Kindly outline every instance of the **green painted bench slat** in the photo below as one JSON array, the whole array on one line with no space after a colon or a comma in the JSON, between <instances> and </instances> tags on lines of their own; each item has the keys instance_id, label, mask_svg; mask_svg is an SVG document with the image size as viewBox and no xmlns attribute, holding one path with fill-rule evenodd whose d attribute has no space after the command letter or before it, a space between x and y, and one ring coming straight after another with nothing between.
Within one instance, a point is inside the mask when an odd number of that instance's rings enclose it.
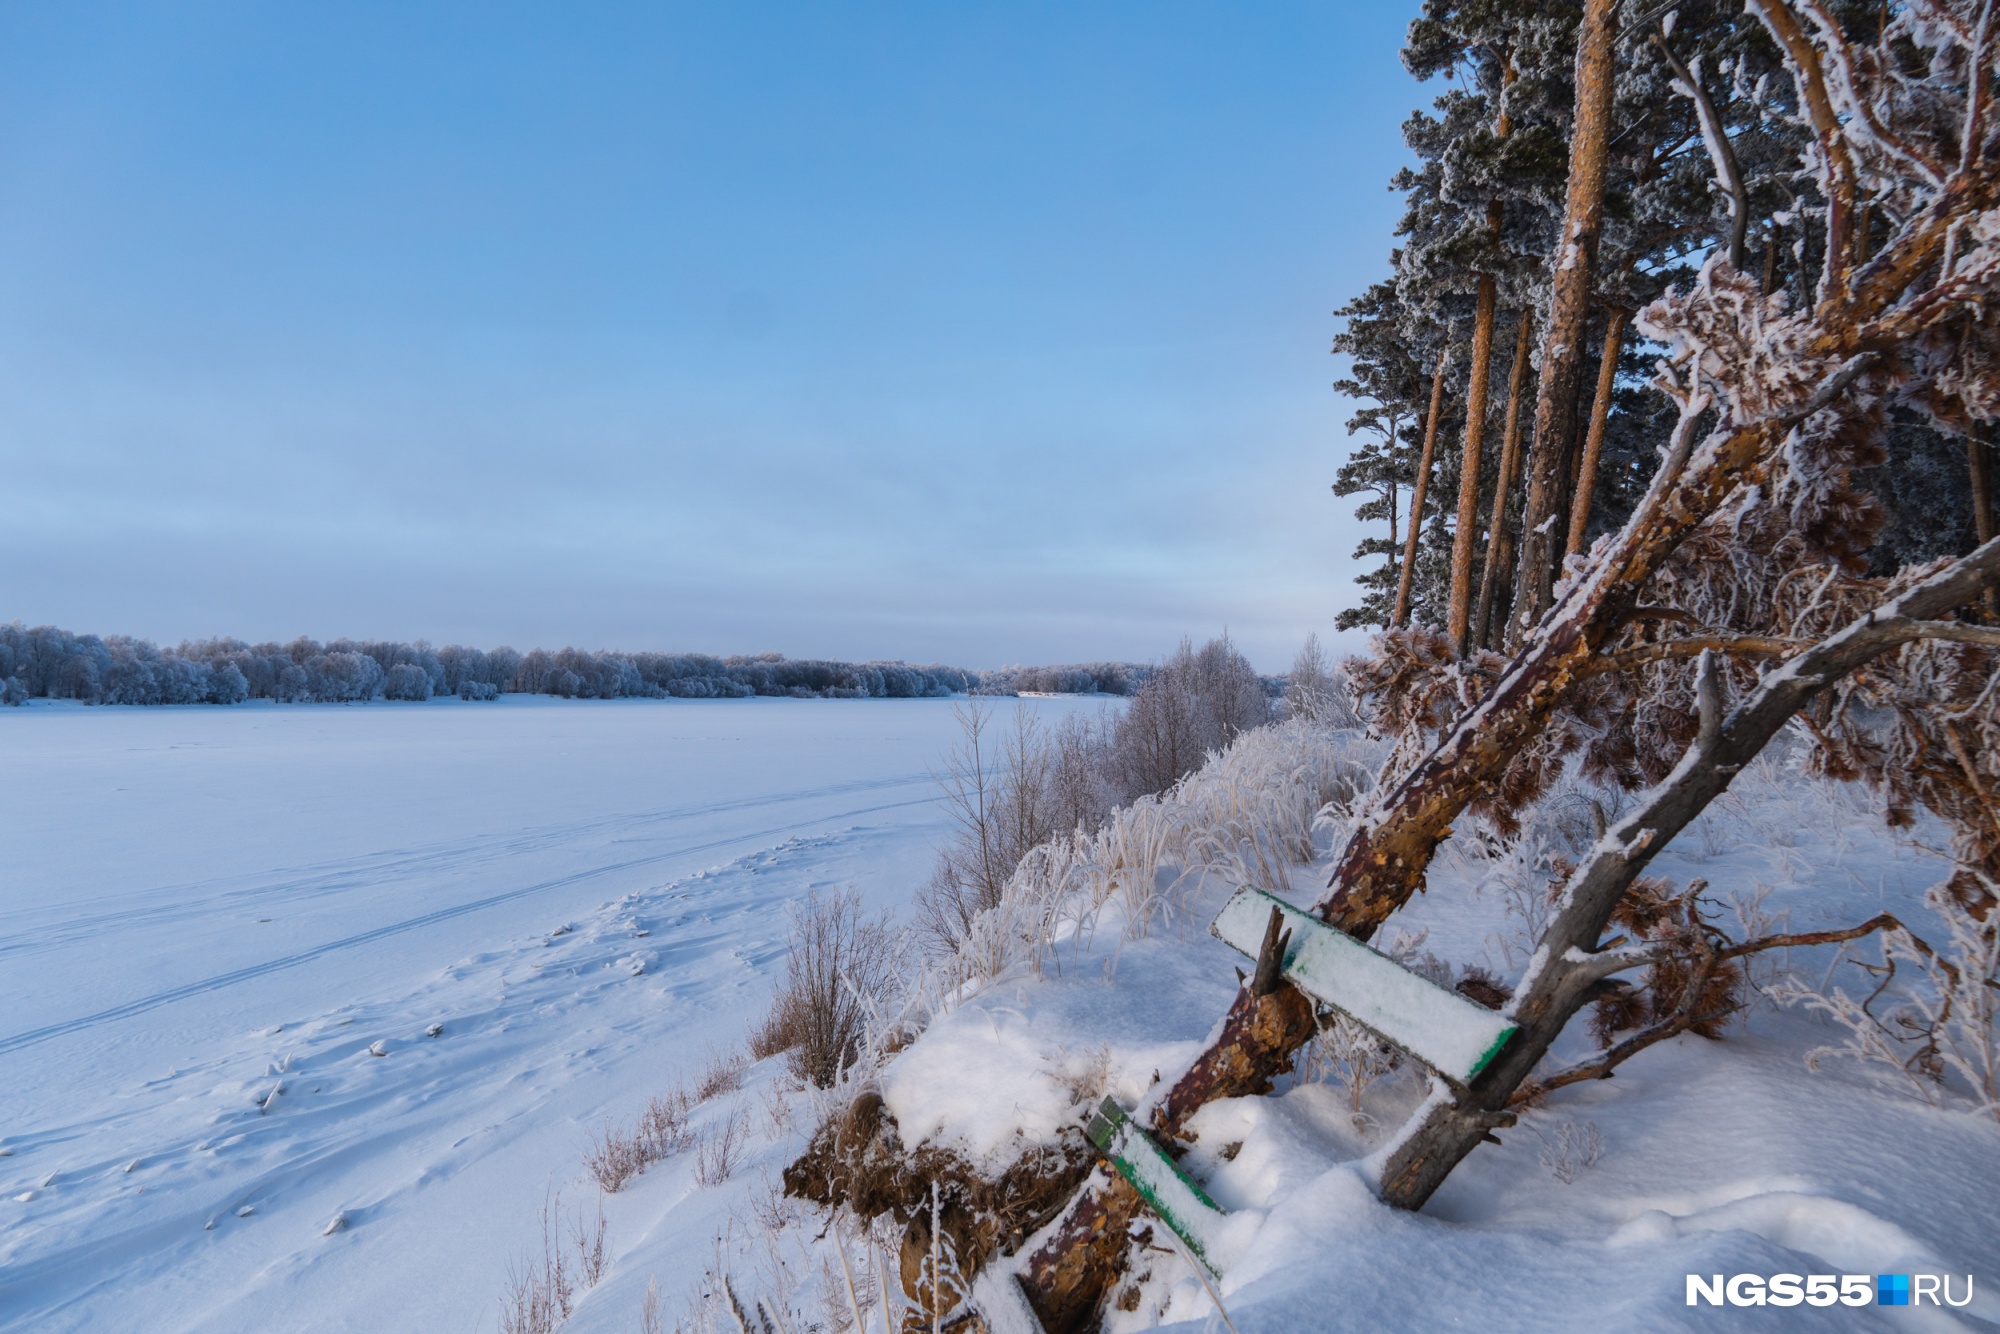
<instances>
[{"instance_id":1,"label":"green painted bench slat","mask_svg":"<svg viewBox=\"0 0 2000 1334\"><path fill-rule=\"evenodd\" d=\"M1194 1183L1113 1098L1106 1096L1085 1131L1092 1142L1138 1192L1211 1274L1219 1274L1214 1258L1217 1226L1227 1215Z\"/></svg>"}]
</instances>

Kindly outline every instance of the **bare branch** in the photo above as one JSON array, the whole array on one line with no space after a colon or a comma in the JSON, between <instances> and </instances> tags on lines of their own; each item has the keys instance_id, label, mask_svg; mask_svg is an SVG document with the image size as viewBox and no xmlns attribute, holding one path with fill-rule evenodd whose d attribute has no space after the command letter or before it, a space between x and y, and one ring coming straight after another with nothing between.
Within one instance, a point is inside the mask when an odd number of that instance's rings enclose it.
<instances>
[{"instance_id":1,"label":"bare branch","mask_svg":"<svg viewBox=\"0 0 2000 1334\"><path fill-rule=\"evenodd\" d=\"M1592 665L1592 670L1598 673L1627 670L1655 662L1694 658L1705 652L1747 657L1774 657L1796 652L1808 645L1808 641L1785 637L1721 633L1708 633L1655 643L1643 644L1600 657Z\"/></svg>"},{"instance_id":2,"label":"bare branch","mask_svg":"<svg viewBox=\"0 0 2000 1334\"><path fill-rule=\"evenodd\" d=\"M1731 268L1742 271L1749 214L1747 191L1734 153L1718 110L1699 77L1674 54L1662 34L1651 38L1676 75L1675 89L1694 101L1702 131L1702 137L1712 164L1728 198L1731 216L1727 255Z\"/></svg>"},{"instance_id":3,"label":"bare branch","mask_svg":"<svg viewBox=\"0 0 2000 1334\"><path fill-rule=\"evenodd\" d=\"M1699 963L1683 992L1682 1002L1671 1015L1630 1035L1595 1058L1552 1075L1528 1081L1509 1098L1509 1105L1518 1105L1541 1097L1557 1088L1594 1079L1608 1078L1616 1067L1657 1043L1728 1016L1729 1008L1704 1011L1695 1008L1716 966L1732 959L1776 949L1842 943L1888 929L1905 930L1899 920L1886 912L1858 926L1847 929L1772 935L1717 950L1704 944L1699 950ZM1579 975L1593 978L1665 957L1667 950L1625 950L1589 957L1589 962L1578 966ZM1616 968L1605 968L1599 960L1618 963Z\"/></svg>"},{"instance_id":4,"label":"bare branch","mask_svg":"<svg viewBox=\"0 0 2000 1334\"><path fill-rule=\"evenodd\" d=\"M1968 60L1967 74L1968 92L1958 171L1961 176L1968 174L1978 161L1983 133L1982 123L1986 96L1987 75L1985 68L1994 0L1985 0L1981 6L1976 35Z\"/></svg>"},{"instance_id":5,"label":"bare branch","mask_svg":"<svg viewBox=\"0 0 2000 1334\"><path fill-rule=\"evenodd\" d=\"M1725 711L1727 707L1726 688L1719 671L1717 655L1711 650L1703 650L1699 657L1696 689L1699 713L1696 747L1702 755L1712 754L1717 748Z\"/></svg>"},{"instance_id":6,"label":"bare branch","mask_svg":"<svg viewBox=\"0 0 2000 1334\"><path fill-rule=\"evenodd\" d=\"M1746 7L1756 13L1784 53L1813 125L1826 175L1824 192L1828 201L1827 255L1822 283L1822 296L1845 295L1845 285L1841 278L1858 190L1858 176L1841 123L1830 97L1819 51L1808 38L1796 12L1783 0L1747 0Z\"/></svg>"},{"instance_id":7,"label":"bare branch","mask_svg":"<svg viewBox=\"0 0 2000 1334\"><path fill-rule=\"evenodd\" d=\"M1894 915L1883 913L1858 926L1844 929L1813 932L1784 933L1758 938L1717 951L1717 960L1726 960L1775 949L1811 946L1849 941L1883 930L1908 931Z\"/></svg>"}]
</instances>

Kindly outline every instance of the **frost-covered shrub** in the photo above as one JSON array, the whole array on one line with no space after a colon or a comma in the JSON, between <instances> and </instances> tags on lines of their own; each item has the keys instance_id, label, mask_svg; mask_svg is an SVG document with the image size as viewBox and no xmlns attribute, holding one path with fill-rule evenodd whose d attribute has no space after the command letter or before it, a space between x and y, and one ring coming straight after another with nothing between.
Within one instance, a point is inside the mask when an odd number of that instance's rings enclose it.
<instances>
[{"instance_id":1,"label":"frost-covered shrub","mask_svg":"<svg viewBox=\"0 0 2000 1334\"><path fill-rule=\"evenodd\" d=\"M1301 716L1335 727L1362 727L1364 723L1352 699L1344 673L1330 665L1315 634L1310 634L1297 656L1287 677L1283 705L1288 716Z\"/></svg>"},{"instance_id":2,"label":"frost-covered shrub","mask_svg":"<svg viewBox=\"0 0 2000 1334\"><path fill-rule=\"evenodd\" d=\"M953 983L991 979L1018 962L1041 966L1055 959L1059 942L1089 936L1107 907L1114 907L1125 932L1143 936L1160 913L1175 908L1174 888L1209 877L1285 889L1290 867L1310 862L1323 840L1343 831L1360 797L1370 789L1385 746L1357 732L1295 718L1250 731L1164 793L1142 797L1113 812L1097 830L1080 829L1032 848L1003 884L996 903L972 920L948 965Z\"/></svg>"},{"instance_id":3,"label":"frost-covered shrub","mask_svg":"<svg viewBox=\"0 0 2000 1334\"><path fill-rule=\"evenodd\" d=\"M225 662L213 671L208 702L226 705L240 703L249 697L250 690L247 678L235 662Z\"/></svg>"},{"instance_id":4,"label":"frost-covered shrub","mask_svg":"<svg viewBox=\"0 0 2000 1334\"><path fill-rule=\"evenodd\" d=\"M785 1053L789 1070L798 1079L822 1088L832 1086L860 1053L871 1011L889 994L901 971L898 939L885 918L865 917L857 893L836 893L823 898L815 892L794 909L784 981L768 1016L751 1041L754 1054Z\"/></svg>"},{"instance_id":5,"label":"frost-covered shrub","mask_svg":"<svg viewBox=\"0 0 2000 1334\"><path fill-rule=\"evenodd\" d=\"M303 664L314 697L322 700L348 702L374 698L386 674L372 657L353 652L334 651L316 655Z\"/></svg>"},{"instance_id":6,"label":"frost-covered shrub","mask_svg":"<svg viewBox=\"0 0 2000 1334\"><path fill-rule=\"evenodd\" d=\"M2000 914L1991 907L1998 886L1983 884L1988 897L1982 906L1969 903L1948 884L1931 890L1926 902L1943 922L1948 935L1938 947L1900 926L1881 933L1879 964L1848 955L1846 962L1865 975L1858 995L1838 986L1816 989L1795 978L1783 978L1773 990L1780 1001L1823 1014L1847 1032L1843 1041L1814 1049L1806 1058L1813 1069L1830 1056L1897 1072L1912 1091L1935 1105L1955 1079L1979 1110L2000 1120Z\"/></svg>"},{"instance_id":7,"label":"frost-covered shrub","mask_svg":"<svg viewBox=\"0 0 2000 1334\"><path fill-rule=\"evenodd\" d=\"M928 884L915 896L916 925L931 953L950 955L963 946L977 917L999 904L1004 887L1030 851L1062 834L1095 829L1110 809L1113 797L1104 775L1107 744L1103 729L1073 715L1052 729L1018 707L1007 724L995 728L991 709L975 701L956 710L963 738L948 754L938 783L954 833L940 853Z\"/></svg>"}]
</instances>

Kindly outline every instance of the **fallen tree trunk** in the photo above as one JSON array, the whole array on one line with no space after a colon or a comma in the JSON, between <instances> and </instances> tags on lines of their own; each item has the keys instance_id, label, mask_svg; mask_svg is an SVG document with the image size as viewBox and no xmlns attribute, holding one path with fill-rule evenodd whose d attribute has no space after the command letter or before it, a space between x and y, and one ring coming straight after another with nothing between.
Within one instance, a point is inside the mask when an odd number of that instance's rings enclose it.
<instances>
[{"instance_id":1,"label":"fallen tree trunk","mask_svg":"<svg viewBox=\"0 0 2000 1334\"><path fill-rule=\"evenodd\" d=\"M1149 1126L1163 1146L1171 1148L1186 1139L1186 1120L1210 1101L1270 1092L1275 1077L1289 1068L1290 1056L1317 1031L1312 1001L1277 975L1286 940L1268 932L1254 974L1240 989L1214 1041L1153 1107ZM1021 1285L1047 1334L1069 1334L1090 1326L1103 1294L1122 1271L1129 1227L1144 1206L1139 1194L1122 1176L1098 1168L1021 1267Z\"/></svg>"},{"instance_id":2,"label":"fallen tree trunk","mask_svg":"<svg viewBox=\"0 0 2000 1334\"><path fill-rule=\"evenodd\" d=\"M1967 627L1930 620L1979 598L1982 588L2000 578L2000 541L1992 541L1819 643L1772 669L1749 698L1724 717L1719 676L1712 656L1704 656L1700 733L1672 775L1606 833L1566 883L1559 906L1508 1009L1521 1033L1461 1099L1433 1101L1428 1115L1390 1151L1379 1189L1385 1201L1407 1209L1420 1207L1462 1159L1497 1127L1511 1122L1510 1102L1572 1017L1594 997L1599 982L1651 960L1647 950L1603 949L1598 942L1619 900L1656 854L1711 803L1802 707L1840 678L1887 652L1926 636L1960 639Z\"/></svg>"}]
</instances>

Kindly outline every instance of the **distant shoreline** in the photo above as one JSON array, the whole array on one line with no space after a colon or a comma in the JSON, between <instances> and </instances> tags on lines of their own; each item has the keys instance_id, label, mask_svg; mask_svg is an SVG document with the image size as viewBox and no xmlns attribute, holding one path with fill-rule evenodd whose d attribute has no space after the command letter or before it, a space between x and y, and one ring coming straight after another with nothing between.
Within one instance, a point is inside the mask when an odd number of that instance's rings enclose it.
<instances>
[{"instance_id":1,"label":"distant shoreline","mask_svg":"<svg viewBox=\"0 0 2000 1334\"><path fill-rule=\"evenodd\" d=\"M169 649L132 636L78 634L53 626L25 627L18 621L0 626L0 705L20 705L35 699L74 700L92 705L232 705L257 700L285 703L423 702L444 695L481 703L516 694L580 698L929 698L1030 693L1127 696L1154 671L1142 664L1098 663L976 671L939 664L791 659L776 653L722 657L709 654L597 650L434 647L427 641L296 640L253 644L233 637L183 642Z\"/></svg>"}]
</instances>

